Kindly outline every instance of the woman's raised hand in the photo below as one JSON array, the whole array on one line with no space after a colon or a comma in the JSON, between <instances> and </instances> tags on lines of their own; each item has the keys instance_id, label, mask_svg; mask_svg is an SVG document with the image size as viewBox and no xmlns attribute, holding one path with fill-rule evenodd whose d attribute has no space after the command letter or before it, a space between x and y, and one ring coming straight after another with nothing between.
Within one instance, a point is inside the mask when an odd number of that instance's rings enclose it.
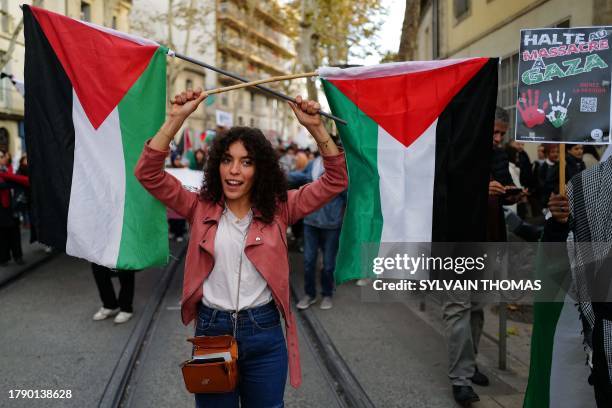
<instances>
[{"instance_id":1,"label":"woman's raised hand","mask_svg":"<svg viewBox=\"0 0 612 408\"><path fill-rule=\"evenodd\" d=\"M207 95L200 87L195 90L189 89L176 95L171 101L172 107L171 106L170 116L184 121L188 116L196 110L199 105L207 96Z\"/></svg>"},{"instance_id":2,"label":"woman's raised hand","mask_svg":"<svg viewBox=\"0 0 612 408\"><path fill-rule=\"evenodd\" d=\"M305 100L299 95L295 98L296 103L289 102L290 106L299 122L307 129L314 138L322 155L334 155L340 152L324 126L320 116L320 104L311 100Z\"/></svg>"},{"instance_id":3,"label":"woman's raised hand","mask_svg":"<svg viewBox=\"0 0 612 408\"><path fill-rule=\"evenodd\" d=\"M149 145L153 148L159 150L166 150L168 146L176 134L181 128L184 122L190 114L194 112L202 101L208 96L200 87L194 91L190 89L175 96L171 101L172 106L168 118L151 141Z\"/></svg>"},{"instance_id":4,"label":"woman's raised hand","mask_svg":"<svg viewBox=\"0 0 612 408\"><path fill-rule=\"evenodd\" d=\"M322 125L322 123L319 112L320 110L320 104L315 101L304 99L299 95L295 97L296 103L288 102L299 122L304 126L310 131L313 129Z\"/></svg>"}]
</instances>

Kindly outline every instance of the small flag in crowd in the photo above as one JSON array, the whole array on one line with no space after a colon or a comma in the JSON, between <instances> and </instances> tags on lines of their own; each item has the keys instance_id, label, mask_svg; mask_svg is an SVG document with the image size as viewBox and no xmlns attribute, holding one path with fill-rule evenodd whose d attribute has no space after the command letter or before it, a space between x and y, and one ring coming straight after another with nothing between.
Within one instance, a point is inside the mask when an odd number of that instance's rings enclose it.
<instances>
[{"instance_id":1,"label":"small flag in crowd","mask_svg":"<svg viewBox=\"0 0 612 408\"><path fill-rule=\"evenodd\" d=\"M39 230L40 241L72 255L112 268L137 269L166 263L168 256L167 226L164 207L145 191L132 174L146 139L153 136L162 124L165 116L166 51L156 43L91 24L74 20L39 8L23 5L26 46L25 77L26 88L25 119L28 155L30 163L35 222Z\"/></svg>"},{"instance_id":2,"label":"small flag in crowd","mask_svg":"<svg viewBox=\"0 0 612 408\"><path fill-rule=\"evenodd\" d=\"M317 71L323 80L324 89L333 113L347 121L348 125L338 127L345 148L349 178L348 203L343 224L336 270L336 281L363 278L360 253L364 244L415 242L481 242L486 240L486 211L493 126L497 87L497 59L475 58L469 59L422 62L405 62L344 69L323 67Z\"/></svg>"}]
</instances>

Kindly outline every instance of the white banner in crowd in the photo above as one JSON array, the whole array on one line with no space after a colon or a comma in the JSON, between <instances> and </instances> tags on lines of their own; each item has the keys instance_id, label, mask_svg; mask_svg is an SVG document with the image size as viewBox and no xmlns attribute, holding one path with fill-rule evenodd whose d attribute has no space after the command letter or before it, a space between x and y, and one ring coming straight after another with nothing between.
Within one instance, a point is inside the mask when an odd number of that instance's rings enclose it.
<instances>
[{"instance_id":1,"label":"white banner in crowd","mask_svg":"<svg viewBox=\"0 0 612 408\"><path fill-rule=\"evenodd\" d=\"M233 117L231 113L219 110L216 110L216 122L217 126L226 127L228 128L233 126Z\"/></svg>"},{"instance_id":2,"label":"white banner in crowd","mask_svg":"<svg viewBox=\"0 0 612 408\"><path fill-rule=\"evenodd\" d=\"M203 179L203 171L192 170L185 168L166 168L165 170L180 181L184 187L186 187L190 190L199 190L201 187Z\"/></svg>"}]
</instances>

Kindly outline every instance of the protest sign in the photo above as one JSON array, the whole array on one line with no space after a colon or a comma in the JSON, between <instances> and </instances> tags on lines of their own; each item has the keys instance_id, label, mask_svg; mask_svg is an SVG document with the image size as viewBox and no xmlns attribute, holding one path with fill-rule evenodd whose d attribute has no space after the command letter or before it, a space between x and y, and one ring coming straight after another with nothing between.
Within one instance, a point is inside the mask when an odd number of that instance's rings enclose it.
<instances>
[{"instance_id":1,"label":"protest sign","mask_svg":"<svg viewBox=\"0 0 612 408\"><path fill-rule=\"evenodd\" d=\"M229 128L233 126L233 117L231 113L220 110L216 110L216 122L217 126Z\"/></svg>"},{"instance_id":2,"label":"protest sign","mask_svg":"<svg viewBox=\"0 0 612 408\"><path fill-rule=\"evenodd\" d=\"M609 44L612 27L556 28L521 30L521 40L518 71L518 95L515 134L515 139L522 142L557 143L602 144L610 143L611 99L610 91L612 51Z\"/></svg>"}]
</instances>

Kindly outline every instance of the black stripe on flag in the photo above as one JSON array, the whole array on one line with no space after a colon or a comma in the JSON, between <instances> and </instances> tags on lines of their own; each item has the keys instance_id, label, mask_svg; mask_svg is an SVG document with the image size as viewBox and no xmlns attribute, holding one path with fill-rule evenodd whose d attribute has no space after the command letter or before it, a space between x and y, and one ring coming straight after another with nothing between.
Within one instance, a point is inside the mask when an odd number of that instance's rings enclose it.
<instances>
[{"instance_id":1,"label":"black stripe on flag","mask_svg":"<svg viewBox=\"0 0 612 408\"><path fill-rule=\"evenodd\" d=\"M24 5L25 61L25 129L27 152L29 160L31 185L33 205L32 210L33 222L37 229L39 241L60 250L65 250L67 238L67 225L74 157L75 133L72 117L72 85L43 31L29 8Z\"/></svg>"},{"instance_id":2,"label":"black stripe on flag","mask_svg":"<svg viewBox=\"0 0 612 408\"><path fill-rule=\"evenodd\" d=\"M437 130L432 237L433 242L485 242L487 237L487 205L494 118L497 97L498 67L498 59L492 57L448 104L438 119Z\"/></svg>"}]
</instances>

